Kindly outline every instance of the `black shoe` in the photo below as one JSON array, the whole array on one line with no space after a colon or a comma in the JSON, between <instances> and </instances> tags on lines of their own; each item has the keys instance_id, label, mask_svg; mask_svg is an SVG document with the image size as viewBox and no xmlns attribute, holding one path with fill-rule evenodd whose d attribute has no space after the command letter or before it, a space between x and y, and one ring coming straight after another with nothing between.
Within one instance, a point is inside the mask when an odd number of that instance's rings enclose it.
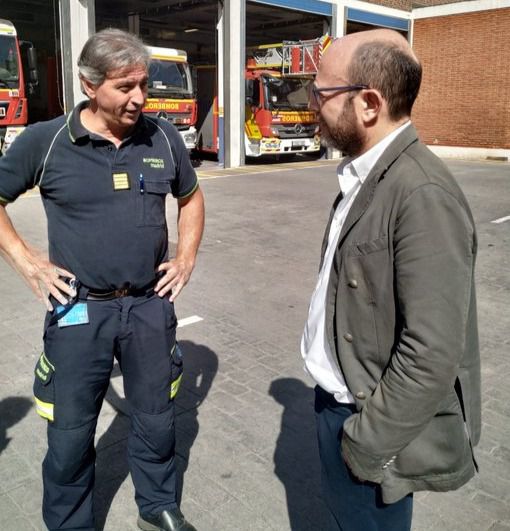
<instances>
[{"instance_id":1,"label":"black shoe","mask_svg":"<svg viewBox=\"0 0 510 531\"><path fill-rule=\"evenodd\" d=\"M139 515L137 523L139 528L144 531L197 531L195 527L190 524L184 517L179 508L169 510L164 510L159 514L154 516L152 515Z\"/></svg>"}]
</instances>

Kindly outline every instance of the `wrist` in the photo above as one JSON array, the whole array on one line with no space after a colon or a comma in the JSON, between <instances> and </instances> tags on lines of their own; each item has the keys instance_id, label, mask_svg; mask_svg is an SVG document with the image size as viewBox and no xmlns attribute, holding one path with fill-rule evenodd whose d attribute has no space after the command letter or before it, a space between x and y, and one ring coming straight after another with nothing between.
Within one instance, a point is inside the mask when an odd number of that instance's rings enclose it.
<instances>
[{"instance_id":1,"label":"wrist","mask_svg":"<svg viewBox=\"0 0 510 531\"><path fill-rule=\"evenodd\" d=\"M188 253L177 253L175 259L178 262L183 263L186 268L191 270L194 268L196 255L192 255Z\"/></svg>"},{"instance_id":2,"label":"wrist","mask_svg":"<svg viewBox=\"0 0 510 531\"><path fill-rule=\"evenodd\" d=\"M2 249L2 253L13 261L16 262L23 261L29 253L28 249L22 240L18 238L9 238L3 242Z\"/></svg>"}]
</instances>

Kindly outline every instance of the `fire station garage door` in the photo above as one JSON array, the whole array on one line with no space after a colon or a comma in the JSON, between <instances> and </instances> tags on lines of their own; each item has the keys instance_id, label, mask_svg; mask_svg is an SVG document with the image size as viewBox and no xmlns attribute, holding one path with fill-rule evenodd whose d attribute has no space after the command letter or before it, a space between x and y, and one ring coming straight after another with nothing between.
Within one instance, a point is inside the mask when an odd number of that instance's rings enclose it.
<instances>
[{"instance_id":1,"label":"fire station garage door","mask_svg":"<svg viewBox=\"0 0 510 531\"><path fill-rule=\"evenodd\" d=\"M332 16L332 4L317 0L248 0L254 3L264 4L273 6L286 8L301 11L303 11L319 15L328 16Z\"/></svg>"}]
</instances>

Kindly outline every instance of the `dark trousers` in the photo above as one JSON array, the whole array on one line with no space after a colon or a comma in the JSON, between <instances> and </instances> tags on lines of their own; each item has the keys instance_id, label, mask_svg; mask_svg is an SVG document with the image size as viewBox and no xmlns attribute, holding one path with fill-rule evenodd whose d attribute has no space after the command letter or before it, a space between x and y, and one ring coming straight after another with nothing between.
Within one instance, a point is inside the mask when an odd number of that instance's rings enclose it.
<instances>
[{"instance_id":1,"label":"dark trousers","mask_svg":"<svg viewBox=\"0 0 510 531\"><path fill-rule=\"evenodd\" d=\"M346 419L357 411L354 405L337 403L333 396L317 386L315 390L315 406L321 467L321 475L323 496L330 513L330 531L407 531L411 530L412 508L412 494L393 504L383 504L380 486L370 482L360 482L350 472L342 457L340 445L343 433L343 425Z\"/></svg>"},{"instance_id":2,"label":"dark trousers","mask_svg":"<svg viewBox=\"0 0 510 531\"><path fill-rule=\"evenodd\" d=\"M105 301L87 301L89 323L61 328L56 324L48 325L50 319L47 315L44 339L45 350L43 363L36 368L34 395L52 421L48 422L48 451L43 463L43 519L50 530L71 529L94 530L94 523L92 502L95 464L94 437L98 415L109 383L115 357L118 361L123 375L125 395L131 407L131 427L128 439L128 463L135 489L135 499L141 513L149 514L176 507L176 490L174 404L170 397L172 374L176 369L172 354L175 347L176 319L172 303L157 296L136 298L128 297Z\"/></svg>"}]
</instances>

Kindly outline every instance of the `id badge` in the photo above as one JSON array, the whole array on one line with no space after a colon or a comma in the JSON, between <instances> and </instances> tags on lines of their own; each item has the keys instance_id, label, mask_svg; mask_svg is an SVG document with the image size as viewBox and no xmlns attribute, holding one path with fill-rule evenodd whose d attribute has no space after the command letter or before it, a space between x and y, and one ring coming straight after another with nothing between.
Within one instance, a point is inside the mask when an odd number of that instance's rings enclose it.
<instances>
[{"instance_id":1,"label":"id badge","mask_svg":"<svg viewBox=\"0 0 510 531\"><path fill-rule=\"evenodd\" d=\"M83 302L79 302L74 304L70 310L65 313L58 321L58 325L60 328L64 327L80 325L89 323L89 320L87 307L87 303ZM64 307L60 305L56 308L57 313L64 311Z\"/></svg>"},{"instance_id":2,"label":"id badge","mask_svg":"<svg viewBox=\"0 0 510 531\"><path fill-rule=\"evenodd\" d=\"M118 172L112 173L113 187L114 191L125 190L130 190L130 185L129 174L126 172Z\"/></svg>"}]
</instances>

